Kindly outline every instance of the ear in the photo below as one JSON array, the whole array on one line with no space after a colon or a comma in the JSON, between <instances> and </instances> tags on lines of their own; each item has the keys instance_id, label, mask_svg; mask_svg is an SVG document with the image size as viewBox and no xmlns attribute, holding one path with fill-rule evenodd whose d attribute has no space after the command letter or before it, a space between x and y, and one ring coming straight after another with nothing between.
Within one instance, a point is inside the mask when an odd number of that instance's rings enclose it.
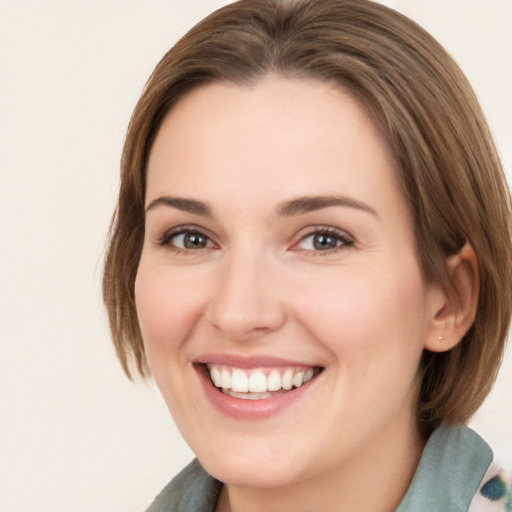
<instances>
[{"instance_id":1,"label":"ear","mask_svg":"<svg viewBox=\"0 0 512 512\"><path fill-rule=\"evenodd\" d=\"M449 257L447 263L452 290L441 290L438 286L432 291L430 309L430 323L425 342L425 348L434 352L441 352L448 351L459 343L472 325L476 314L479 292L479 275L477 257L471 245L468 240L458 253Z\"/></svg>"}]
</instances>

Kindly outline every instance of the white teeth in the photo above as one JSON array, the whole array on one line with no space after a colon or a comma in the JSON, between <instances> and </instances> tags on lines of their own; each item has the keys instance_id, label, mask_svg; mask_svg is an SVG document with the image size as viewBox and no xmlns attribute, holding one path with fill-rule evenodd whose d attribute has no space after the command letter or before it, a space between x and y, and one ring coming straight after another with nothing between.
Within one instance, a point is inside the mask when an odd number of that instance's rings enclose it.
<instances>
[{"instance_id":1,"label":"white teeth","mask_svg":"<svg viewBox=\"0 0 512 512\"><path fill-rule=\"evenodd\" d=\"M303 379L303 383L309 382L308 381L312 378L314 374L314 370L311 368L309 368L305 373Z\"/></svg>"},{"instance_id":2,"label":"white teeth","mask_svg":"<svg viewBox=\"0 0 512 512\"><path fill-rule=\"evenodd\" d=\"M210 374L213 382L216 387L222 387L222 377L221 373L217 367L212 367L210 370Z\"/></svg>"},{"instance_id":3,"label":"white teeth","mask_svg":"<svg viewBox=\"0 0 512 512\"><path fill-rule=\"evenodd\" d=\"M231 387L231 376L230 372L226 369L222 369L221 378L222 382L221 387L226 389L230 389Z\"/></svg>"},{"instance_id":4,"label":"white teeth","mask_svg":"<svg viewBox=\"0 0 512 512\"><path fill-rule=\"evenodd\" d=\"M304 372L300 371L294 374L292 380L293 384L295 387L299 387L302 385L303 381Z\"/></svg>"},{"instance_id":5,"label":"white teeth","mask_svg":"<svg viewBox=\"0 0 512 512\"><path fill-rule=\"evenodd\" d=\"M238 398L257 399L268 398L273 395L269 392L276 392L282 390L288 391L295 387L298 388L313 378L315 371L313 368L304 369L292 368L287 368L281 376L282 370L274 369L266 376L264 371L260 370L244 370L237 368L229 368L213 365L207 365L213 383L216 387L221 388L225 393Z\"/></svg>"},{"instance_id":6,"label":"white teeth","mask_svg":"<svg viewBox=\"0 0 512 512\"><path fill-rule=\"evenodd\" d=\"M268 398L272 397L271 393L267 392L251 393L240 393L230 390L223 390L223 392L233 397L245 399L250 400L256 400Z\"/></svg>"},{"instance_id":7,"label":"white teeth","mask_svg":"<svg viewBox=\"0 0 512 512\"><path fill-rule=\"evenodd\" d=\"M287 390L291 390L293 386L293 372L291 369L287 369L284 374L282 378L282 385L283 389Z\"/></svg>"},{"instance_id":8,"label":"white teeth","mask_svg":"<svg viewBox=\"0 0 512 512\"><path fill-rule=\"evenodd\" d=\"M272 370L267 379L267 387L268 391L277 391L282 388L282 381L281 376L278 370Z\"/></svg>"},{"instance_id":9,"label":"white teeth","mask_svg":"<svg viewBox=\"0 0 512 512\"><path fill-rule=\"evenodd\" d=\"M263 392L267 391L267 380L264 374L260 371L256 371L251 374L249 381L249 392Z\"/></svg>"},{"instance_id":10,"label":"white teeth","mask_svg":"<svg viewBox=\"0 0 512 512\"><path fill-rule=\"evenodd\" d=\"M231 376L231 390L238 392L249 392L249 380L247 376L243 371L239 369L235 369ZM226 385L222 387L227 387Z\"/></svg>"}]
</instances>

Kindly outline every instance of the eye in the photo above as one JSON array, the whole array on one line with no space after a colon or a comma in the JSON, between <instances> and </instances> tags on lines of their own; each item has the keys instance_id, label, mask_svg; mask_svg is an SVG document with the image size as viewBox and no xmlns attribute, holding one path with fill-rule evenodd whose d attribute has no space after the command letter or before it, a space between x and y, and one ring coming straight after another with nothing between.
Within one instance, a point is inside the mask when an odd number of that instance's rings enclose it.
<instances>
[{"instance_id":1,"label":"eye","mask_svg":"<svg viewBox=\"0 0 512 512\"><path fill-rule=\"evenodd\" d=\"M322 228L306 235L302 237L295 247L299 250L328 254L352 245L354 242L345 234L333 228Z\"/></svg>"},{"instance_id":2,"label":"eye","mask_svg":"<svg viewBox=\"0 0 512 512\"><path fill-rule=\"evenodd\" d=\"M198 249L202 248L207 247L209 242L208 238L204 235L200 233L194 232L189 232L187 233L182 233L173 237L172 240L173 245L181 248L190 249Z\"/></svg>"},{"instance_id":3,"label":"eye","mask_svg":"<svg viewBox=\"0 0 512 512\"><path fill-rule=\"evenodd\" d=\"M177 250L197 250L215 246L208 236L198 231L185 228L180 228L166 232L158 244L162 246L166 245L170 245Z\"/></svg>"}]
</instances>

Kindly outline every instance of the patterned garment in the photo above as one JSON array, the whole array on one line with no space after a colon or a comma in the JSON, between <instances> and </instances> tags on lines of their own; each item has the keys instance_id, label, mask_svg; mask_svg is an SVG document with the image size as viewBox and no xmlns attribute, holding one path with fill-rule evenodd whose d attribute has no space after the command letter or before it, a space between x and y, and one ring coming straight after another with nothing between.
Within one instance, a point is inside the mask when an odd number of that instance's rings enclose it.
<instances>
[{"instance_id":1,"label":"patterned garment","mask_svg":"<svg viewBox=\"0 0 512 512\"><path fill-rule=\"evenodd\" d=\"M512 489L510 472L504 470L494 463L492 463L484 477L478 491L470 505L468 512L512 512Z\"/></svg>"}]
</instances>

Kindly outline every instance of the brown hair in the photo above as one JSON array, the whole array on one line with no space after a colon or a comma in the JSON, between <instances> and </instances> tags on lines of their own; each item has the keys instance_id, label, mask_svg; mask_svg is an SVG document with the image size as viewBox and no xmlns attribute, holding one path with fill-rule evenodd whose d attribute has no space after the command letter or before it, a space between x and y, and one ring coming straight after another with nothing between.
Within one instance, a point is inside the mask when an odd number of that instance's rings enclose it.
<instances>
[{"instance_id":1,"label":"brown hair","mask_svg":"<svg viewBox=\"0 0 512 512\"><path fill-rule=\"evenodd\" d=\"M243 0L219 9L194 27L161 60L148 81L130 122L121 163L121 181L118 205L112 221L103 279L103 291L115 347L123 368L129 377L131 362L144 377L148 372L134 301L134 283L143 242L146 164L151 147L163 119L175 103L193 88L215 81L227 81L240 84L253 83L270 72L283 76L311 78L333 82L350 91L370 111L385 134L396 159L400 181L414 219L418 256L426 280L450 289L446 257L459 251L467 239L477 254L481 286L476 321L463 340L448 352L434 353L425 350L421 364L422 380L417 414L422 430L427 433L441 422L466 422L481 404L491 388L499 368L511 316L512 290L512 235L510 198L504 175L489 129L473 92L462 72L442 47L418 25L399 13L367 0Z\"/></svg>"}]
</instances>

